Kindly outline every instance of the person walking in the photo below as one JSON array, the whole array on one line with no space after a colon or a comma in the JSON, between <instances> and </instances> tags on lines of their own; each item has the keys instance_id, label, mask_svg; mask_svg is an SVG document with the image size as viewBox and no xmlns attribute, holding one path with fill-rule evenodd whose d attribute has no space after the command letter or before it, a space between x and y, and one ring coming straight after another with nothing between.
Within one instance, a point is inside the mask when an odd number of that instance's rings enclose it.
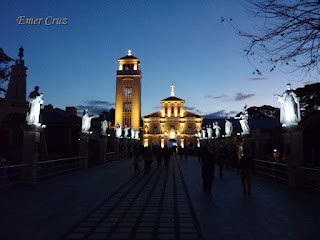
<instances>
[{"instance_id":1,"label":"person walking","mask_svg":"<svg viewBox=\"0 0 320 240\"><path fill-rule=\"evenodd\" d=\"M252 157L248 149L246 147L243 151L243 155L240 160L239 165L239 169L241 177L241 181L243 188L243 193L246 194L251 195L251 189L252 173L254 169L254 162Z\"/></svg>"},{"instance_id":2,"label":"person walking","mask_svg":"<svg viewBox=\"0 0 320 240\"><path fill-rule=\"evenodd\" d=\"M133 161L132 165L133 164L134 165L134 169L135 175L140 174L140 170L139 165L140 160L138 152L135 152L135 155Z\"/></svg>"},{"instance_id":3,"label":"person walking","mask_svg":"<svg viewBox=\"0 0 320 240\"><path fill-rule=\"evenodd\" d=\"M157 147L156 155L157 163L157 167L160 168L161 168L163 153L163 149L162 149L159 147Z\"/></svg>"},{"instance_id":4,"label":"person walking","mask_svg":"<svg viewBox=\"0 0 320 240\"><path fill-rule=\"evenodd\" d=\"M207 147L205 146L203 146L201 150L201 157L202 169L203 189L206 193L211 194L213 178L214 178L215 166L215 162L214 155L210 152L209 152Z\"/></svg>"},{"instance_id":5,"label":"person walking","mask_svg":"<svg viewBox=\"0 0 320 240\"><path fill-rule=\"evenodd\" d=\"M171 157L171 153L170 149L166 148L164 148L164 157L165 169L168 170L169 168L169 162Z\"/></svg>"},{"instance_id":6,"label":"person walking","mask_svg":"<svg viewBox=\"0 0 320 240\"><path fill-rule=\"evenodd\" d=\"M217 155L217 161L219 168L219 173L220 177L223 177L223 169L225 162L225 152L223 146L220 146L220 148Z\"/></svg>"},{"instance_id":7,"label":"person walking","mask_svg":"<svg viewBox=\"0 0 320 240\"><path fill-rule=\"evenodd\" d=\"M144 175L149 174L151 168L152 158L152 149L151 151L150 147L147 147L145 150L144 154L143 155L145 165L145 169L144 174L146 174Z\"/></svg>"}]
</instances>

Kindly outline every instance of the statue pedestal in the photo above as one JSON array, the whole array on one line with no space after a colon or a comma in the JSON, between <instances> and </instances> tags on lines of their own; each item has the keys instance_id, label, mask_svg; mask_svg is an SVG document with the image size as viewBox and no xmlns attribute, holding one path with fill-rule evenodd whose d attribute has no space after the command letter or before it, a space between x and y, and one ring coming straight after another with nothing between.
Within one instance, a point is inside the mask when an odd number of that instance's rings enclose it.
<instances>
[{"instance_id":1,"label":"statue pedestal","mask_svg":"<svg viewBox=\"0 0 320 240\"><path fill-rule=\"evenodd\" d=\"M81 168L86 169L88 168L89 148L89 133L81 133L79 147L79 156L82 157L81 164Z\"/></svg>"},{"instance_id":2,"label":"statue pedestal","mask_svg":"<svg viewBox=\"0 0 320 240\"><path fill-rule=\"evenodd\" d=\"M108 141L108 137L103 135L100 136L99 145L99 164L104 165L106 162L106 152Z\"/></svg>"},{"instance_id":3,"label":"statue pedestal","mask_svg":"<svg viewBox=\"0 0 320 240\"><path fill-rule=\"evenodd\" d=\"M23 173L23 178L25 183L28 184L36 184L37 182L37 170L39 157L40 145L40 136L42 130L44 130L40 127L35 125L27 125L24 127L23 146L23 163L29 165L24 168Z\"/></svg>"},{"instance_id":4,"label":"statue pedestal","mask_svg":"<svg viewBox=\"0 0 320 240\"><path fill-rule=\"evenodd\" d=\"M282 134L284 141L284 149L285 157L287 164L288 179L288 183L289 187L298 187L302 185L303 183L303 170L298 168L303 166L303 142L302 129L298 127L296 127L289 129L285 129L285 130Z\"/></svg>"}]
</instances>

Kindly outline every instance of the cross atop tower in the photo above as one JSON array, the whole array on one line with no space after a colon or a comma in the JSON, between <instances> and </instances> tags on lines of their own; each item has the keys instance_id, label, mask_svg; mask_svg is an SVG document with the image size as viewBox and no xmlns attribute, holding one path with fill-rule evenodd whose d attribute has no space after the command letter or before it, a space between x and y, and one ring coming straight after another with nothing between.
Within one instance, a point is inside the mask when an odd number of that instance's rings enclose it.
<instances>
[{"instance_id":1,"label":"cross atop tower","mask_svg":"<svg viewBox=\"0 0 320 240\"><path fill-rule=\"evenodd\" d=\"M133 51L129 50L128 51L128 56L129 56L133 55L130 53Z\"/></svg>"},{"instance_id":2,"label":"cross atop tower","mask_svg":"<svg viewBox=\"0 0 320 240\"><path fill-rule=\"evenodd\" d=\"M171 88L171 96L175 96L174 93L174 87L176 86L172 85L170 86Z\"/></svg>"}]
</instances>

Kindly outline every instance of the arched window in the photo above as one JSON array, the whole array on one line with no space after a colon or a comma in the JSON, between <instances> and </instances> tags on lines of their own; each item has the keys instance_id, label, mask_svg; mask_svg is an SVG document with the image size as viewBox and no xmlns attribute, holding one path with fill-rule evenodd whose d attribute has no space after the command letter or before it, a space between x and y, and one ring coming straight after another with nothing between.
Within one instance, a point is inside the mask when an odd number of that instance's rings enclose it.
<instances>
[{"instance_id":1,"label":"arched window","mask_svg":"<svg viewBox=\"0 0 320 240\"><path fill-rule=\"evenodd\" d=\"M158 128L155 126L153 129L153 134L158 134Z\"/></svg>"}]
</instances>

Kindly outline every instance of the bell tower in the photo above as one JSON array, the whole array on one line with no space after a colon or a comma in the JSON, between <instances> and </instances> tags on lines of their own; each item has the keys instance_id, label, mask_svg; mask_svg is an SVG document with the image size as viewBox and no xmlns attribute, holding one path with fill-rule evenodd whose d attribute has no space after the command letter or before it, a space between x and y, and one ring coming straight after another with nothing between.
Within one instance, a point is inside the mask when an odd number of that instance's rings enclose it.
<instances>
[{"instance_id":1,"label":"bell tower","mask_svg":"<svg viewBox=\"0 0 320 240\"><path fill-rule=\"evenodd\" d=\"M116 81L116 95L115 118L115 124L119 123L123 128L126 124L129 127L133 126L135 130L139 130L140 126L141 112L141 72L139 67L140 63L139 59L135 57L131 54L131 50L129 50L127 56L118 59L119 65L119 69L117 72Z\"/></svg>"},{"instance_id":2,"label":"bell tower","mask_svg":"<svg viewBox=\"0 0 320 240\"><path fill-rule=\"evenodd\" d=\"M6 99L17 100L22 101L26 101L26 73L27 67L25 67L23 58L24 54L23 51L25 50L21 47L20 46L19 53L19 59L17 59L15 65L12 66L11 77L8 86L6 97Z\"/></svg>"}]
</instances>

